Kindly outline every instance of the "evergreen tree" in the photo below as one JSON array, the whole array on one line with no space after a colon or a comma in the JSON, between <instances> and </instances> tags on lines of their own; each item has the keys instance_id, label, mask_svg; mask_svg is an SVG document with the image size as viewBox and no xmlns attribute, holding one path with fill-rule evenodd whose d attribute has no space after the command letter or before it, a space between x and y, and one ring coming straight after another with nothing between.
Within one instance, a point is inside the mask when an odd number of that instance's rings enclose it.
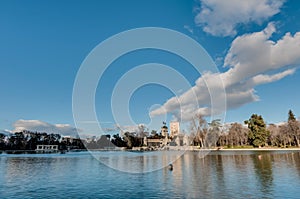
<instances>
[{"instance_id":1,"label":"evergreen tree","mask_svg":"<svg viewBox=\"0 0 300 199\"><path fill-rule=\"evenodd\" d=\"M255 147L260 147L265 145L268 137L269 137L269 132L266 128L266 125L261 115L253 114L252 115L250 119L245 121L245 124L247 124L250 131L248 135L248 138L250 142L250 144L254 146Z\"/></svg>"},{"instance_id":2,"label":"evergreen tree","mask_svg":"<svg viewBox=\"0 0 300 199\"><path fill-rule=\"evenodd\" d=\"M288 116L288 122L295 121L296 121L296 119L294 114L291 109L290 111L289 109Z\"/></svg>"},{"instance_id":3,"label":"evergreen tree","mask_svg":"<svg viewBox=\"0 0 300 199\"><path fill-rule=\"evenodd\" d=\"M288 116L288 121L287 125L288 129L288 135L292 141L291 140L290 145L295 145L299 147L300 145L300 127L299 129L300 124L296 119L294 113L290 110L289 109Z\"/></svg>"}]
</instances>

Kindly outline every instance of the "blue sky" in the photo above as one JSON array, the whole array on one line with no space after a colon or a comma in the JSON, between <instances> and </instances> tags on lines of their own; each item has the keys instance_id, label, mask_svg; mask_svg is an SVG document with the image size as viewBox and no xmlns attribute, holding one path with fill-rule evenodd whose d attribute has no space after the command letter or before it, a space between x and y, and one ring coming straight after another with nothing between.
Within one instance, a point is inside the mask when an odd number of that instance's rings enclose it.
<instances>
[{"instance_id":1,"label":"blue sky","mask_svg":"<svg viewBox=\"0 0 300 199\"><path fill-rule=\"evenodd\" d=\"M298 87L300 80L298 68L300 61L300 47L298 31L300 31L300 4L296 1L221 1L167 0L139 1L31 1L0 1L0 22L1 26L0 43L0 97L0 129L16 130L21 129L58 131L64 134L70 134L75 131L72 110L72 92L76 75L84 59L99 43L116 34L130 29L146 27L161 27L178 31L192 38L202 45L216 63L220 72L228 84L228 93L237 95L228 99L225 122L244 121L253 113L262 114L268 123L276 123L286 120L288 110L292 109L296 116L300 115L300 96ZM96 94L96 110L98 118L104 128L113 128L115 123L110 106L113 88L119 79L130 70L139 65L149 63L160 63L172 67L185 77L192 86L202 77L188 62L173 54L159 50L148 49L130 53L120 57L106 70L99 83ZM150 122L149 111L153 104L159 104L168 110L167 121L172 120L175 109L169 109L170 99L175 95L167 88L154 84L141 86L131 97L129 107L130 114L136 124ZM259 57L266 51L254 54L265 47L270 54L268 63L261 61ZM81 131L93 134L97 130L92 128ZM158 107L155 117L162 116ZM205 115L209 109L209 105L202 110ZM178 96L185 94L189 90L182 90ZM243 91L250 91L243 98ZM194 103L188 99L185 103ZM204 106L210 102L201 102ZM289 32L290 36L284 37ZM187 112L187 116L193 113Z\"/></svg>"}]
</instances>

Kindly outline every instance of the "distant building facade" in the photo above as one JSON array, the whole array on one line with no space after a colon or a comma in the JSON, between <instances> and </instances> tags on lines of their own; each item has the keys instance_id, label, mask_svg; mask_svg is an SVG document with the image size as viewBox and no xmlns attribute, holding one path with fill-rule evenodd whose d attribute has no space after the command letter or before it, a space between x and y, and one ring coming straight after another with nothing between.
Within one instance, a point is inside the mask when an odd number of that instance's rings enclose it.
<instances>
[{"instance_id":1,"label":"distant building facade","mask_svg":"<svg viewBox=\"0 0 300 199\"><path fill-rule=\"evenodd\" d=\"M170 136L173 137L178 136L180 133L180 127L179 122L170 122Z\"/></svg>"},{"instance_id":2,"label":"distant building facade","mask_svg":"<svg viewBox=\"0 0 300 199\"><path fill-rule=\"evenodd\" d=\"M144 145L148 147L159 147L161 146L163 142L162 139L154 138L155 139L151 138L153 139L145 137L144 138Z\"/></svg>"},{"instance_id":3,"label":"distant building facade","mask_svg":"<svg viewBox=\"0 0 300 199\"><path fill-rule=\"evenodd\" d=\"M37 148L34 150L38 153L47 153L58 152L59 148L58 150L58 145L37 145Z\"/></svg>"}]
</instances>

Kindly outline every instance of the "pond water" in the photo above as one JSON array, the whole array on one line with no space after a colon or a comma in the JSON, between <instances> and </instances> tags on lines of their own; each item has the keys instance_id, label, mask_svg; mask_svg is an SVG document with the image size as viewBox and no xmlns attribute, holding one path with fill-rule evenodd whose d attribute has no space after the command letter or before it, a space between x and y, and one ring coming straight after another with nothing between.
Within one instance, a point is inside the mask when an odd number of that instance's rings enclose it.
<instances>
[{"instance_id":1,"label":"pond water","mask_svg":"<svg viewBox=\"0 0 300 199\"><path fill-rule=\"evenodd\" d=\"M88 152L83 152L60 154L50 154L14 155L0 154L0 198L129 198L300 198L300 152L285 151L275 152L235 152L212 152L205 156L199 156L199 152L187 152L183 155L177 157L176 161L172 163L174 167L172 171L165 167L157 168L157 164L169 163L174 155L170 152L135 153L125 152L96 152L92 155ZM148 169L139 169L141 167Z\"/></svg>"}]
</instances>

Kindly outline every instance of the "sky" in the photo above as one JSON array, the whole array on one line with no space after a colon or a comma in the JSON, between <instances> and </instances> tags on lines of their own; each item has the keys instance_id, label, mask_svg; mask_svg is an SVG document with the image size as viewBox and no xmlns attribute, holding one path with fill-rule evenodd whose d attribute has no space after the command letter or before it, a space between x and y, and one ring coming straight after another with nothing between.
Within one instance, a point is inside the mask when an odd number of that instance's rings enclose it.
<instances>
[{"instance_id":1,"label":"sky","mask_svg":"<svg viewBox=\"0 0 300 199\"><path fill-rule=\"evenodd\" d=\"M244 122L254 113L261 114L267 123L278 123L287 120L288 109L292 109L296 116L300 116L300 95L298 87L300 80L299 64L300 59L300 3L295 0L251 0L247 1L231 0L154 0L84 1L78 0L72 1L2 0L0 4L0 86L0 132L18 131L24 129L37 131L56 132L66 135L74 135L77 131L87 135L100 133L97 124L104 130L114 132L116 125L125 129L133 128L138 124L146 124L150 130L158 130L163 121L177 120L187 124L197 112L209 118L212 114L220 115L225 123L234 122ZM74 112L74 104L73 93L76 80L85 60L95 48L110 38L125 31L139 28L154 27L173 30L192 39L202 46L216 66L217 71L199 71L185 59L173 53L158 49L146 49L134 50L117 58L106 68L98 82L94 95L96 121L92 120L76 121L73 116ZM216 106L212 108L212 96L209 88L225 91L226 110ZM135 83L136 89L130 93L129 99L124 99L113 90L119 85L124 95L128 94L126 84ZM142 80L153 78L167 81L168 86L151 83L138 83ZM134 38L106 51L109 52L135 42ZM175 75L181 75L189 87L177 83L181 77ZM214 95L216 104L224 102L224 98ZM130 113L130 121L123 115L122 108ZM143 34L137 39L148 39ZM105 59L105 55L100 54L99 59ZM170 39L164 36L161 41ZM174 84L177 90L170 89ZM199 52L199 58L205 59ZM87 76L85 82L90 82ZM140 68L146 70L136 71ZM181 41L171 41L176 43ZM195 53L191 48L191 53Z\"/></svg>"}]
</instances>

